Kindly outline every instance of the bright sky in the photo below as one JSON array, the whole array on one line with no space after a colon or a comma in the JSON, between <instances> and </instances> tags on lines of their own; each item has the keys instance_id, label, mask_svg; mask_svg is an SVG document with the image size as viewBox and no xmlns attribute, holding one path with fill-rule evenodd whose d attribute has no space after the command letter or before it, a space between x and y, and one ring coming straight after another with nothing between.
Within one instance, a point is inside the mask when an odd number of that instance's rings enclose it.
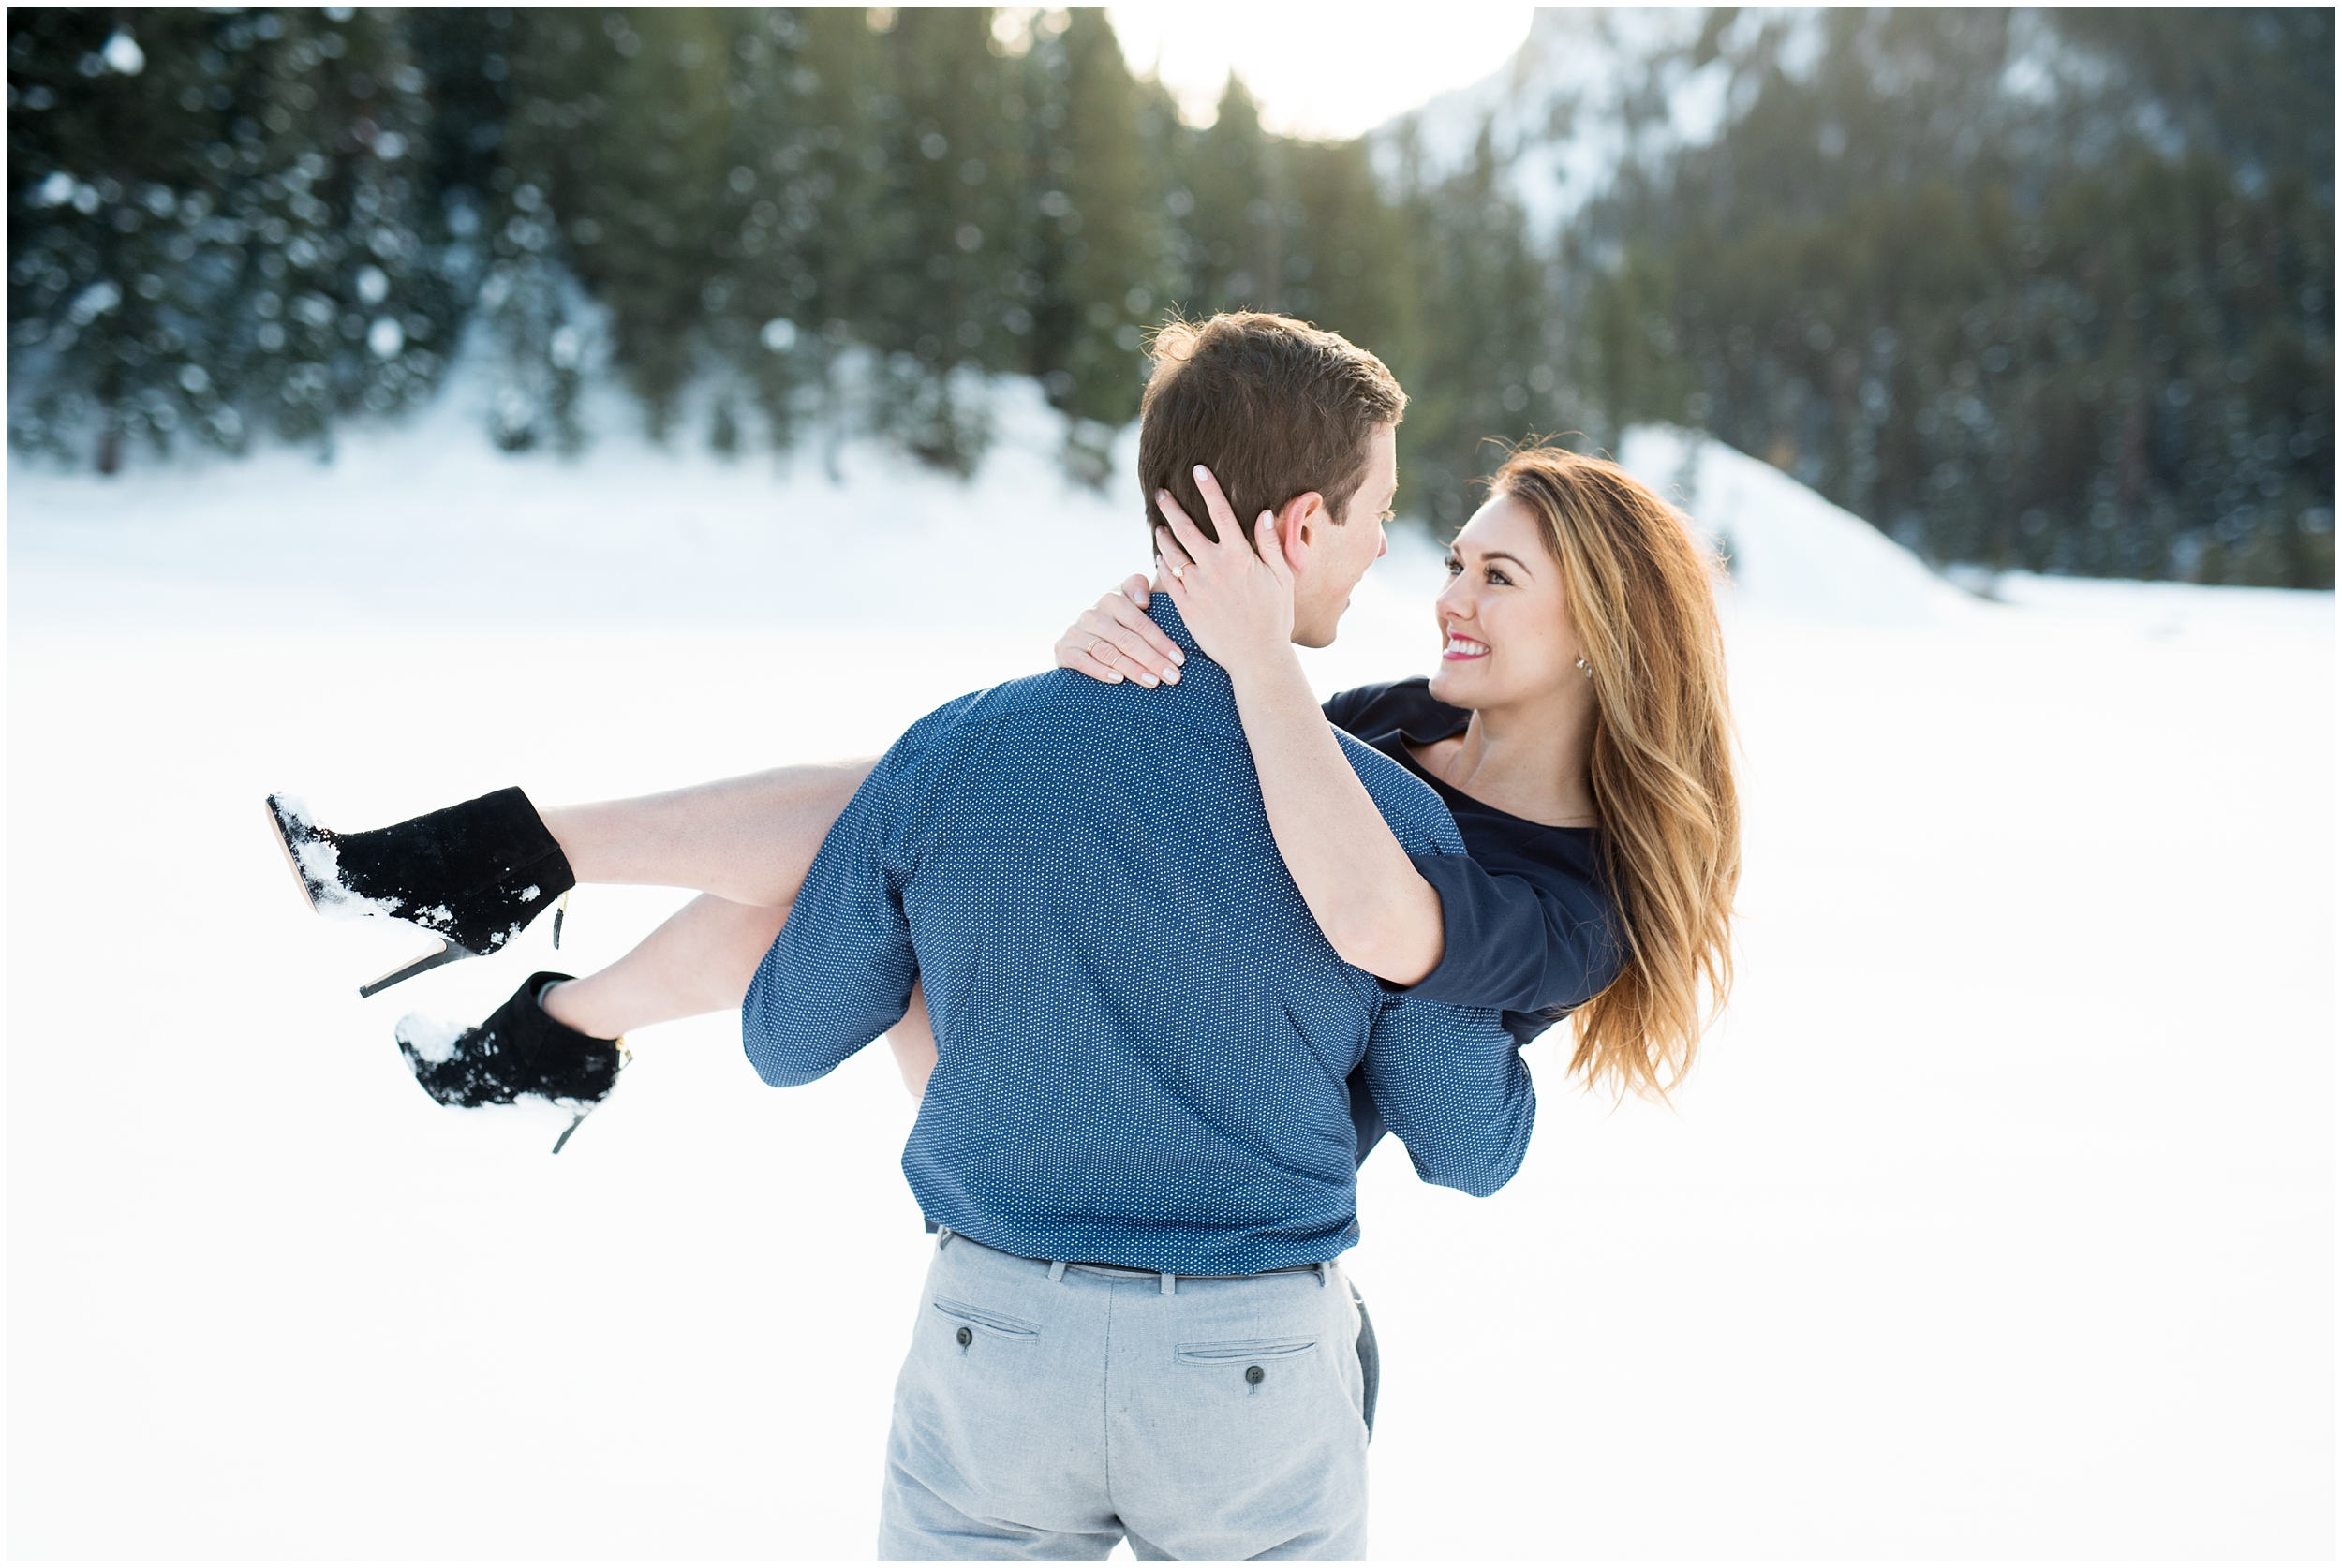
<instances>
[{"instance_id":1,"label":"bright sky","mask_svg":"<svg viewBox=\"0 0 2342 1568\"><path fill-rule=\"evenodd\" d=\"M1229 70L1234 69L1262 104L1266 126L1279 133L1327 138L1352 137L1448 89L1467 84L1498 68L1527 37L1535 7L1477 0L1439 0L1434 4L1223 3L1220 0L1151 0L1108 7L1129 64L1138 72L1157 71L1180 102L1185 119L1208 125Z\"/></svg>"}]
</instances>

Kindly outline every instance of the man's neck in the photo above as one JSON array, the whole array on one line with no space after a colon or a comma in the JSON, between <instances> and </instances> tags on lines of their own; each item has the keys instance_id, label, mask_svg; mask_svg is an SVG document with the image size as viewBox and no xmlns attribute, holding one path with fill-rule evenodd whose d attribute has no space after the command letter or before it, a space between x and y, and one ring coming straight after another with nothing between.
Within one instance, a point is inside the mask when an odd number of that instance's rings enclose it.
<instances>
[{"instance_id":1,"label":"man's neck","mask_svg":"<svg viewBox=\"0 0 2342 1568\"><path fill-rule=\"evenodd\" d=\"M1171 596L1166 593L1151 594L1146 613L1190 658L1208 658L1186 626Z\"/></svg>"}]
</instances>

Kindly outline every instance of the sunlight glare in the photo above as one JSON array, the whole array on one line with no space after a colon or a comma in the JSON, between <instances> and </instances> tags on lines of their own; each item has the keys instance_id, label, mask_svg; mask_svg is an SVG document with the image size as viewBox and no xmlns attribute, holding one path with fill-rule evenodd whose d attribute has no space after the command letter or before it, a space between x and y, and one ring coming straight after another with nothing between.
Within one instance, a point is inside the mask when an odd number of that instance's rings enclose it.
<instances>
[{"instance_id":1,"label":"sunlight glare","mask_svg":"<svg viewBox=\"0 0 2342 1568\"><path fill-rule=\"evenodd\" d=\"M1498 69L1528 36L1535 7L1473 0L1439 5L1377 5L1171 3L1154 0L1108 7L1126 58L1135 73L1156 72L1179 102L1184 120L1209 125L1228 73L1233 68L1261 103L1264 125L1274 133L1329 139L1354 137L1448 90L1469 84Z\"/></svg>"}]
</instances>

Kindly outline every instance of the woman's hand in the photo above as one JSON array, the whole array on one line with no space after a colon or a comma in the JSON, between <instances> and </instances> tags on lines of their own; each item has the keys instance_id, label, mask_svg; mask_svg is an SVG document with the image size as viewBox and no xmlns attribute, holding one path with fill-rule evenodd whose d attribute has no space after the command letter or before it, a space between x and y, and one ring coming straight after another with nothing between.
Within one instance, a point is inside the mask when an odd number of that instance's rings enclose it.
<instances>
[{"instance_id":1,"label":"woman's hand","mask_svg":"<svg viewBox=\"0 0 2342 1568\"><path fill-rule=\"evenodd\" d=\"M1157 493L1156 503L1171 526L1156 530L1163 568L1157 585L1171 595L1197 645L1233 673L1261 669L1270 660L1290 659L1294 617L1294 578L1276 534L1274 513L1263 511L1254 526L1258 551L1247 546L1229 503L1209 471L1198 465L1193 473L1219 538L1216 543L1207 539L1167 493Z\"/></svg>"},{"instance_id":2,"label":"woman's hand","mask_svg":"<svg viewBox=\"0 0 2342 1568\"><path fill-rule=\"evenodd\" d=\"M1093 608L1083 613L1055 646L1056 664L1110 685L1131 680L1149 688L1177 683L1185 654L1144 612L1150 599L1148 578L1134 574L1119 589L1104 596Z\"/></svg>"}]
</instances>

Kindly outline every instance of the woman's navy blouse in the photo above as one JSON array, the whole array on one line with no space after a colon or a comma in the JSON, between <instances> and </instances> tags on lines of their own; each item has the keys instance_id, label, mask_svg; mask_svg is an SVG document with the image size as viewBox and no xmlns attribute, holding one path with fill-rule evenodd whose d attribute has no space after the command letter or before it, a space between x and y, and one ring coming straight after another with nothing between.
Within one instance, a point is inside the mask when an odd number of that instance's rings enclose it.
<instances>
[{"instance_id":1,"label":"woman's navy blouse","mask_svg":"<svg viewBox=\"0 0 2342 1568\"><path fill-rule=\"evenodd\" d=\"M1432 972L1407 992L1449 1004L1499 1008L1506 1029L1524 1043L1606 987L1623 966L1624 946L1601 870L1598 830L1544 825L1501 811L1454 789L1424 769L1408 747L1451 737L1466 729L1470 713L1430 698L1424 676L1341 691L1323 706L1329 721L1401 763L1432 788L1453 815L1469 854L1410 857L1441 896L1445 954ZM1359 1074L1350 1084L1361 1161L1385 1129Z\"/></svg>"}]
</instances>

